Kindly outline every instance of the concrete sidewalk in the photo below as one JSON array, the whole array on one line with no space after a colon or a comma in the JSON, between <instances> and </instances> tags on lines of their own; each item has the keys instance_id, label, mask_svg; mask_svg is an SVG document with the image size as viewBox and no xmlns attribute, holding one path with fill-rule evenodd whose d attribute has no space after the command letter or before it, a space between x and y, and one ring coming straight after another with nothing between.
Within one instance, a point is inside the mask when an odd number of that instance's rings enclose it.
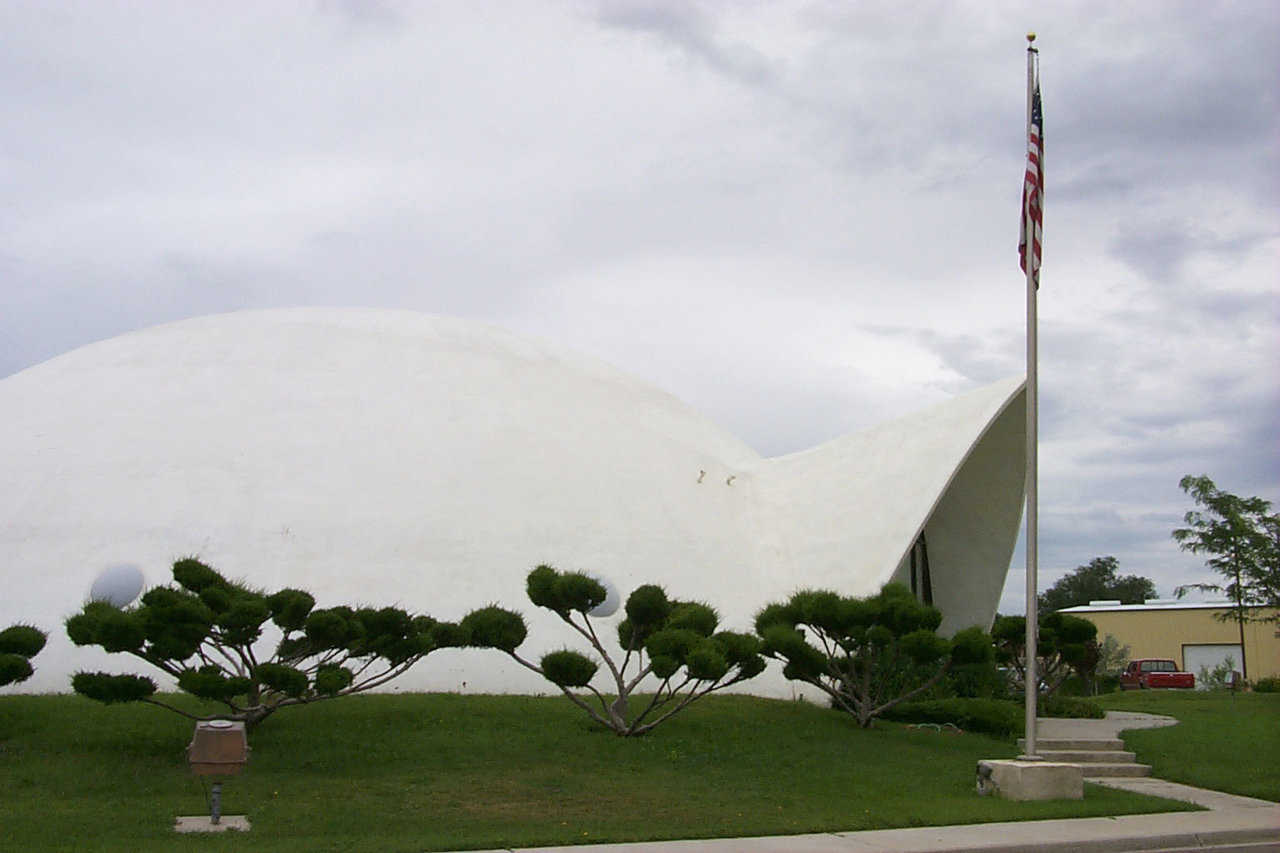
<instances>
[{"instance_id":1,"label":"concrete sidewalk","mask_svg":"<svg viewBox=\"0 0 1280 853\"><path fill-rule=\"evenodd\" d=\"M1241 844L1240 850L1280 852L1280 804L1149 778L1115 778L1090 782L1204 806L1206 811L864 831L785 836L645 842L539 848L507 848L483 853L616 853L894 853L1012 853L1035 850L1041 853L1126 853L1132 851L1185 851ZM1037 736L1048 738L1110 738L1127 729L1176 725L1174 718L1127 712L1108 712L1106 720L1041 720Z\"/></svg>"},{"instance_id":2,"label":"concrete sidewalk","mask_svg":"<svg viewBox=\"0 0 1280 853\"><path fill-rule=\"evenodd\" d=\"M1033 850L1042 853L1120 853L1124 851L1172 850L1254 842L1273 842L1280 848L1280 806L1270 808L1061 820L1017 822L789 836L671 841L537 848L538 853L877 853L1014 853Z\"/></svg>"}]
</instances>

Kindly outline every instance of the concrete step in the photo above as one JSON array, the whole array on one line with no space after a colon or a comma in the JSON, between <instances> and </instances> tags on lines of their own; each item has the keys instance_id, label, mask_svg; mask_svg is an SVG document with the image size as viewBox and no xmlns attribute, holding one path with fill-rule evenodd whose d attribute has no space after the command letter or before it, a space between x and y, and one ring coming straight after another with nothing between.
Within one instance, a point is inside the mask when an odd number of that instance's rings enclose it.
<instances>
[{"instance_id":1,"label":"concrete step","mask_svg":"<svg viewBox=\"0 0 1280 853\"><path fill-rule=\"evenodd\" d=\"M1123 741L1117 738L1104 739L1058 738L1037 738L1037 750L1123 750L1124 746ZM1025 749L1025 739L1019 738L1017 742L1019 748Z\"/></svg>"},{"instance_id":2,"label":"concrete step","mask_svg":"<svg viewBox=\"0 0 1280 853\"><path fill-rule=\"evenodd\" d=\"M1093 763L1085 762L1079 764L1084 778L1125 777L1145 777L1151 774L1151 766L1134 763Z\"/></svg>"},{"instance_id":3,"label":"concrete step","mask_svg":"<svg viewBox=\"0 0 1280 853\"><path fill-rule=\"evenodd\" d=\"M1039 756L1045 760L1074 763L1111 763L1116 764L1133 763L1136 758L1136 753L1130 751L1116 750L1060 750L1038 749Z\"/></svg>"}]
</instances>

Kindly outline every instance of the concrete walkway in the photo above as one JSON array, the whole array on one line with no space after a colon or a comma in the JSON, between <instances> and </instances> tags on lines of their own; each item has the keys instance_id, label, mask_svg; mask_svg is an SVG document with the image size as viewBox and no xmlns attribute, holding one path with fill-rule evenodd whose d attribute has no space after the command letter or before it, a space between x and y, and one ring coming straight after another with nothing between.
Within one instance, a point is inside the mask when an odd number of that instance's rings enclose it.
<instances>
[{"instance_id":1,"label":"concrete walkway","mask_svg":"<svg viewBox=\"0 0 1280 853\"><path fill-rule=\"evenodd\" d=\"M1039 718L1037 722L1037 739L1106 739L1118 737L1121 731L1135 729L1156 728L1175 725L1179 722L1173 717L1160 715L1126 711L1107 711L1105 719Z\"/></svg>"},{"instance_id":2,"label":"concrete walkway","mask_svg":"<svg viewBox=\"0 0 1280 853\"><path fill-rule=\"evenodd\" d=\"M1126 853L1130 851L1167 851L1171 853L1219 848L1223 851L1280 852L1280 804L1149 778L1090 779L1094 783L1201 805L1210 811L1181 812L1113 817L995 823L785 836L590 845L543 848L508 848L500 853L661 853L932 853L1013 853L1033 850L1042 853ZM1040 720L1037 738L1114 738L1123 730L1175 725L1174 718L1128 712L1108 712L1106 720Z\"/></svg>"},{"instance_id":3,"label":"concrete walkway","mask_svg":"<svg viewBox=\"0 0 1280 853\"><path fill-rule=\"evenodd\" d=\"M1131 778L1117 777L1090 779L1092 783L1142 794L1191 803L1213 810L1228 810L1266 808L1276 808L1278 804L1263 800L1230 794L1152 778Z\"/></svg>"}]
</instances>

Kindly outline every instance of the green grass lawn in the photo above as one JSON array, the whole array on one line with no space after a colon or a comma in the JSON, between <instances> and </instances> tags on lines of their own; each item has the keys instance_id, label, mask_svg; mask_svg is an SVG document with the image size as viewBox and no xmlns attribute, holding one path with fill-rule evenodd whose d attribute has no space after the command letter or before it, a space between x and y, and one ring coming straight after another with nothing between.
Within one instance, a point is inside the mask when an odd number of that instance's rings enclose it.
<instances>
[{"instance_id":1,"label":"green grass lawn","mask_svg":"<svg viewBox=\"0 0 1280 853\"><path fill-rule=\"evenodd\" d=\"M1167 728L1130 731L1122 735L1128 749L1135 751L1140 762L1152 765L1152 772L1157 778L1280 802L1280 694L1243 693L1233 694L1228 691L1147 690L1116 693L1094 698L1107 709L1139 711L1176 717L1181 724Z\"/></svg>"},{"instance_id":2,"label":"green grass lawn","mask_svg":"<svg viewBox=\"0 0 1280 853\"><path fill-rule=\"evenodd\" d=\"M185 769L184 750L193 725L175 714L140 705L105 707L75 696L0 696L0 848L19 850L295 850L412 851L673 838L759 835L1101 815L1185 809L1184 805L1088 785L1084 801L1015 803L974 794L976 760L1015 755L1014 744L978 735L943 734L886 723L861 731L850 718L811 704L731 696L707 698L643 739L620 739L593 726L563 698L413 694L365 696L280 712L251 735L252 759L247 773L224 784L224 814L248 813L254 828L247 836L177 836L171 829L175 815L207 813L204 786Z\"/></svg>"}]
</instances>

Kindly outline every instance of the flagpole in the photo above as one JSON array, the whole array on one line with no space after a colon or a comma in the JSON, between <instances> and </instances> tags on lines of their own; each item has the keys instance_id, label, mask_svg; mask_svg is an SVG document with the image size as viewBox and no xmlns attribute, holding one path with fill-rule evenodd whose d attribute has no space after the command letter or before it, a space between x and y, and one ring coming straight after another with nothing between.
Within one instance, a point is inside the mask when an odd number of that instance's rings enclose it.
<instances>
[{"instance_id":1,"label":"flagpole","mask_svg":"<svg viewBox=\"0 0 1280 853\"><path fill-rule=\"evenodd\" d=\"M1024 204L1023 225L1026 238L1026 361L1026 513L1027 523L1026 546L1026 584L1025 751L1021 759L1038 760L1036 736L1038 689L1037 659L1038 617L1038 402L1037 282L1036 265L1033 261L1035 226L1029 204ZM1037 51L1034 46L1035 34L1027 34L1027 138L1031 132Z\"/></svg>"}]
</instances>

